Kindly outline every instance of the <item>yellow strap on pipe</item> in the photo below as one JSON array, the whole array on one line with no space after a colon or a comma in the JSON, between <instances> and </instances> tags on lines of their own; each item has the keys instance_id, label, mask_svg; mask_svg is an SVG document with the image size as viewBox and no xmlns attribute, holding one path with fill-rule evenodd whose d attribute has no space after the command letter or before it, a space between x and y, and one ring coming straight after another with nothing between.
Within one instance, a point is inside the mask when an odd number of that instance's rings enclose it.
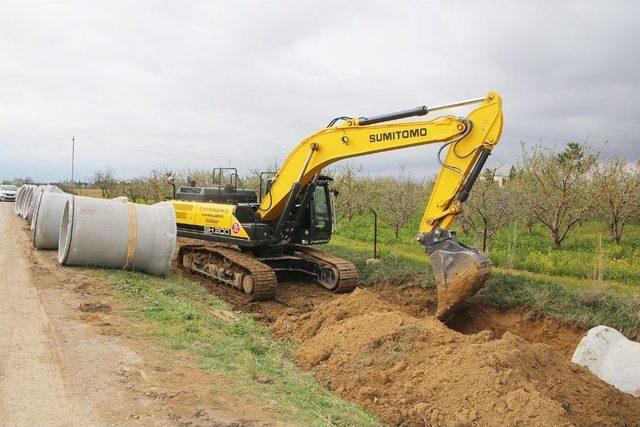
<instances>
[{"instance_id":1,"label":"yellow strap on pipe","mask_svg":"<svg viewBox=\"0 0 640 427\"><path fill-rule=\"evenodd\" d=\"M124 270L129 269L131 263L135 255L136 248L137 242L137 216L136 212L135 207L132 203L127 203L129 214L129 224L128 243L127 248L126 261L123 267Z\"/></svg>"}]
</instances>

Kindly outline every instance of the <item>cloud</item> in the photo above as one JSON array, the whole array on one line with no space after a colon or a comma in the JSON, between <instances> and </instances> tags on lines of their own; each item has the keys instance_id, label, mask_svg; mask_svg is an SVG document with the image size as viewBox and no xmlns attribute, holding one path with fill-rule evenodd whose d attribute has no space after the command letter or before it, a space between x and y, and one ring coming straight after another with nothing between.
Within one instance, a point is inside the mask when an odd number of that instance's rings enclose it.
<instances>
[{"instance_id":1,"label":"cloud","mask_svg":"<svg viewBox=\"0 0 640 427\"><path fill-rule=\"evenodd\" d=\"M552 145L588 138L596 147L608 139L605 151L631 157L638 156L637 142L640 88L640 51L634 46L640 37L639 6L631 2L421 2L298 2L294 1L234 2L115 2L2 2L0 12L0 178L28 175L43 181L68 178L70 171L70 137L76 135L76 177L89 178L94 170L112 166L120 177L135 176L157 166L177 169L235 165L243 170L263 167L283 158L300 140L325 126L331 118L341 115L364 116L482 96L489 90L498 90L504 98L505 126L502 140L489 161L494 165L517 162L522 141ZM424 147L356 159L370 173L395 173L401 163L419 177L437 171L436 147Z\"/></svg>"}]
</instances>

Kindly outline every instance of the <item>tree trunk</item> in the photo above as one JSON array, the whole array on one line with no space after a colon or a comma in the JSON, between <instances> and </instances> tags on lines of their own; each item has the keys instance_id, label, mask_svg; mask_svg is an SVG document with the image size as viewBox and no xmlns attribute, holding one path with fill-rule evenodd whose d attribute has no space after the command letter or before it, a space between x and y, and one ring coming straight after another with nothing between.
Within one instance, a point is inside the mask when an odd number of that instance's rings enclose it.
<instances>
[{"instance_id":1,"label":"tree trunk","mask_svg":"<svg viewBox=\"0 0 640 427\"><path fill-rule=\"evenodd\" d=\"M622 232L622 227L619 227L619 224L617 220L614 220L609 223L609 229L612 239L616 245L620 245L621 238Z\"/></svg>"},{"instance_id":2,"label":"tree trunk","mask_svg":"<svg viewBox=\"0 0 640 427\"><path fill-rule=\"evenodd\" d=\"M488 232L487 227L484 227L483 234L483 238L482 251L485 252L487 251L488 237Z\"/></svg>"},{"instance_id":3,"label":"tree trunk","mask_svg":"<svg viewBox=\"0 0 640 427\"><path fill-rule=\"evenodd\" d=\"M527 219L526 223L526 227L529 235L533 234L532 233L532 229L533 225L534 222L533 219Z\"/></svg>"}]
</instances>

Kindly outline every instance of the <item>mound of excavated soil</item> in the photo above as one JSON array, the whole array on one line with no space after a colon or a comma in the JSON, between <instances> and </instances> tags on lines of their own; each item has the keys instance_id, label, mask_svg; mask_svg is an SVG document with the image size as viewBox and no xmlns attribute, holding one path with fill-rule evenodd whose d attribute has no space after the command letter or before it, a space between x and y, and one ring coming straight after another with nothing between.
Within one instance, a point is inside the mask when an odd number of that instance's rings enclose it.
<instances>
[{"instance_id":1,"label":"mound of excavated soil","mask_svg":"<svg viewBox=\"0 0 640 427\"><path fill-rule=\"evenodd\" d=\"M389 424L406 424L463 425L467 424L586 425L619 424L632 425L640 420L640 400L618 391L600 380L585 369L566 360L549 346L542 344L532 344L506 331L501 339L496 339L489 330L473 335L464 335L449 329L435 319L412 317L367 290L357 290L351 294L334 299L316 311L296 316L283 315L273 326L275 333L296 340L300 345L298 357L301 366L316 373L323 383L343 397L357 401Z\"/></svg>"}]
</instances>

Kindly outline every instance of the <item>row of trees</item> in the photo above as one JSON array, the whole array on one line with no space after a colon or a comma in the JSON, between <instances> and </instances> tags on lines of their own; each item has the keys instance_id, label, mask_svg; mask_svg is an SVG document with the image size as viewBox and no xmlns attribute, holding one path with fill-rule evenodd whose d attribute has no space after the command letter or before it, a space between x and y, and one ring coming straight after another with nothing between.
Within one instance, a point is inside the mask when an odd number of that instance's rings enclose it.
<instances>
[{"instance_id":1,"label":"row of trees","mask_svg":"<svg viewBox=\"0 0 640 427\"><path fill-rule=\"evenodd\" d=\"M550 239L556 248L560 247L567 236L578 224L590 218L597 217L603 220L613 242L619 244L626 226L632 221L640 219L640 164L630 164L619 156L606 160L583 144L570 143L560 152L542 148L526 151L523 146L523 156L521 164L511 168L508 179L497 179L496 170L486 169L464 205L459 221L464 231L477 233L482 242L483 250L487 250L493 235L499 230L517 221L525 223L530 233L534 223L542 224L549 232ZM336 174L336 180L343 194L338 204L338 219L348 219L367 210L379 209L384 222L398 231L417 210L421 210L433 183L412 182L404 173L396 177L374 178L363 177L359 171L347 165Z\"/></svg>"},{"instance_id":2,"label":"row of trees","mask_svg":"<svg viewBox=\"0 0 640 427\"><path fill-rule=\"evenodd\" d=\"M604 160L584 144L570 143L561 152L538 147L529 151L524 149L521 164L512 167L507 180L497 179L496 170L486 169L476 184L458 219L463 231L478 234L484 251L489 247L492 236L499 230L517 221L525 223L530 232L535 223L542 224L548 231L553 245L558 248L574 228L586 219L597 217L603 220L613 242L619 244L629 221L640 220L640 164L631 164L619 157ZM357 215L374 212L381 222L394 230L396 236L412 217L423 209L433 186L433 180L415 180L401 167L398 175L371 177L349 164L325 173L332 175L340 192L337 202L336 221L350 221ZM125 180L117 180L113 168L95 172L91 183L108 198L124 195L135 201L158 202L173 192L167 177L168 170L156 169L141 177ZM187 185L192 182L199 186L213 185L212 170L183 170L172 173L177 186ZM237 180L238 186L259 191L260 171L252 171ZM225 176L222 182L227 182L233 177ZM268 170L277 171L276 164Z\"/></svg>"},{"instance_id":3,"label":"row of trees","mask_svg":"<svg viewBox=\"0 0 640 427\"><path fill-rule=\"evenodd\" d=\"M417 181L407 174L403 166L396 176L367 177L362 174L362 170L348 164L333 174L336 186L340 189L340 195L336 204L337 208L336 217L338 223L344 220L350 221L355 216L367 212L372 212L376 214L382 223L393 229L397 239L400 231L415 213L424 207L433 185L431 181Z\"/></svg>"},{"instance_id":4,"label":"row of trees","mask_svg":"<svg viewBox=\"0 0 640 427\"><path fill-rule=\"evenodd\" d=\"M156 203L161 201L172 194L172 188L170 183L167 178L167 170L154 169L146 175L137 178L125 180L117 180L115 177L115 172L113 168L108 168L103 170L95 172L92 181L94 187L100 189L104 198L113 198L119 196L125 196L134 201L152 202Z\"/></svg>"}]
</instances>

